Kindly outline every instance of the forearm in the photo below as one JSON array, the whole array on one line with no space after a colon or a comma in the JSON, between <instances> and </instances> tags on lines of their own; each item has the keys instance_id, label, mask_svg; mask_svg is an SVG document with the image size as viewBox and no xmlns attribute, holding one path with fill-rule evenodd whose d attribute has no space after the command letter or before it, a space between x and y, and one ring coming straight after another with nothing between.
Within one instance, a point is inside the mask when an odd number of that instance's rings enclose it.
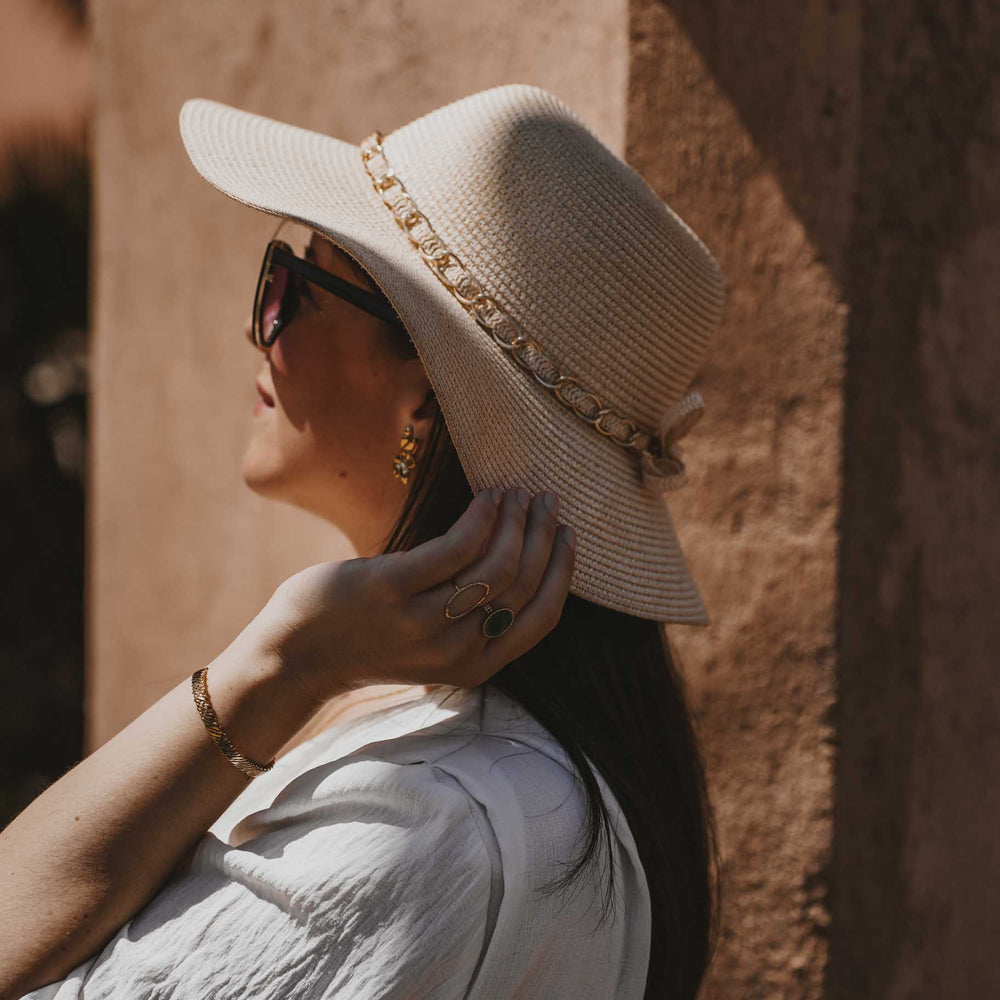
<instances>
[{"instance_id":1,"label":"forearm","mask_svg":"<svg viewBox=\"0 0 1000 1000\"><path fill-rule=\"evenodd\" d=\"M39 796L0 835L0 1000L8 1000L64 976L98 949L149 900L185 853L241 792L248 781L213 745L194 706L189 676L144 713ZM208 682L213 705L227 734L242 752L256 760L269 761L320 708L287 675L255 619L209 667Z\"/></svg>"}]
</instances>

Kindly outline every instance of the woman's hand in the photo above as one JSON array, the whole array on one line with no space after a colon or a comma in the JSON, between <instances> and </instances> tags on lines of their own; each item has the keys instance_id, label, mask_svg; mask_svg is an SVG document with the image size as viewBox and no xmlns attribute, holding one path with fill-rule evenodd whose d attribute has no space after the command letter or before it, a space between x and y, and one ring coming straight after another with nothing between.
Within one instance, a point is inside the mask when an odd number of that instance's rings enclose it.
<instances>
[{"instance_id":1,"label":"woman's hand","mask_svg":"<svg viewBox=\"0 0 1000 1000\"><path fill-rule=\"evenodd\" d=\"M514 488L501 495L497 504L490 489L480 492L448 532L406 552L315 564L297 573L281 584L261 613L275 636L275 645L286 668L319 704L349 689L378 684L442 684L473 688L533 646L558 623L569 588L575 554L572 528L558 523L543 501L552 494L523 495L526 510ZM461 586L480 580L489 583L489 594L482 603L513 609L517 618L504 634L490 639L481 631L486 612L476 609L456 620L445 618L445 605L456 592L451 577ZM454 599L449 612L458 616L481 601L483 589L476 586Z\"/></svg>"}]
</instances>

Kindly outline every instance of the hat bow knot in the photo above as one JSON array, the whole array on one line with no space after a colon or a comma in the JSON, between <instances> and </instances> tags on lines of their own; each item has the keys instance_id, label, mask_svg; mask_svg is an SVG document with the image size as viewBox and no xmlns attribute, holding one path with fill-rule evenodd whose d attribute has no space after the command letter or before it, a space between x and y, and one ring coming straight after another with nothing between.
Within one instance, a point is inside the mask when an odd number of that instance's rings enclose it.
<instances>
[{"instance_id":1,"label":"hat bow knot","mask_svg":"<svg viewBox=\"0 0 1000 1000\"><path fill-rule=\"evenodd\" d=\"M704 400L697 391L691 391L664 413L659 421L656 438L659 444L659 455L654 455L648 449L642 452L641 467L643 483L662 496L687 484L687 472L678 441L687 434L704 415L705 407Z\"/></svg>"}]
</instances>

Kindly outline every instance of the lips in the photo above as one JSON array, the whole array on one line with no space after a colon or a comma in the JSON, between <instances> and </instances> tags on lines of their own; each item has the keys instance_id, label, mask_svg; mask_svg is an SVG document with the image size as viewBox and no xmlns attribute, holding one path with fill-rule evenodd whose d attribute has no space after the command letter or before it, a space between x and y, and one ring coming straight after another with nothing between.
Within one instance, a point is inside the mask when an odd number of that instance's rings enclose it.
<instances>
[{"instance_id":1,"label":"lips","mask_svg":"<svg viewBox=\"0 0 1000 1000\"><path fill-rule=\"evenodd\" d=\"M267 405L273 407L274 405L274 400L271 394L269 394L258 380L256 386L261 397Z\"/></svg>"}]
</instances>

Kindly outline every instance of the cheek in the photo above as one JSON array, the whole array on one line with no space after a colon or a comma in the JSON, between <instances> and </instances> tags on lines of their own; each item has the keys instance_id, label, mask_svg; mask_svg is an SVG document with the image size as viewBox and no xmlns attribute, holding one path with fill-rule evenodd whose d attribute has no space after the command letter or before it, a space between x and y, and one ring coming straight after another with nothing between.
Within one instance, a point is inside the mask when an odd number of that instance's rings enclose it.
<instances>
[{"instance_id":1,"label":"cheek","mask_svg":"<svg viewBox=\"0 0 1000 1000\"><path fill-rule=\"evenodd\" d=\"M329 343L320 343L308 325L285 330L272 345L270 360L272 381L275 387L275 407L262 415L258 425L257 443L259 450L273 452L272 460L278 460L301 473L303 468L339 459L335 454L350 436L344 434L345 408L353 394L349 381L331 374L340 367Z\"/></svg>"},{"instance_id":2,"label":"cheek","mask_svg":"<svg viewBox=\"0 0 1000 1000\"><path fill-rule=\"evenodd\" d=\"M296 398L309 398L323 384L328 382L342 366L338 353L339 344L329 329L325 328L318 316L309 315L303 318L297 318L281 333L272 346L270 361L276 386L281 385Z\"/></svg>"},{"instance_id":3,"label":"cheek","mask_svg":"<svg viewBox=\"0 0 1000 1000\"><path fill-rule=\"evenodd\" d=\"M271 458L302 474L307 467L312 467L312 474L362 475L374 466L390 468L393 455L397 452L402 427L388 426L392 395L382 357L372 355L372 347L361 331L355 332L352 343L338 338L336 328L310 320L288 327L276 340L271 350L272 377L276 388L277 411L263 416L258 445L274 452Z\"/></svg>"},{"instance_id":4,"label":"cheek","mask_svg":"<svg viewBox=\"0 0 1000 1000\"><path fill-rule=\"evenodd\" d=\"M288 363L285 354L283 337L279 336L270 349L270 363L271 367L283 375L287 377L288 373Z\"/></svg>"}]
</instances>

